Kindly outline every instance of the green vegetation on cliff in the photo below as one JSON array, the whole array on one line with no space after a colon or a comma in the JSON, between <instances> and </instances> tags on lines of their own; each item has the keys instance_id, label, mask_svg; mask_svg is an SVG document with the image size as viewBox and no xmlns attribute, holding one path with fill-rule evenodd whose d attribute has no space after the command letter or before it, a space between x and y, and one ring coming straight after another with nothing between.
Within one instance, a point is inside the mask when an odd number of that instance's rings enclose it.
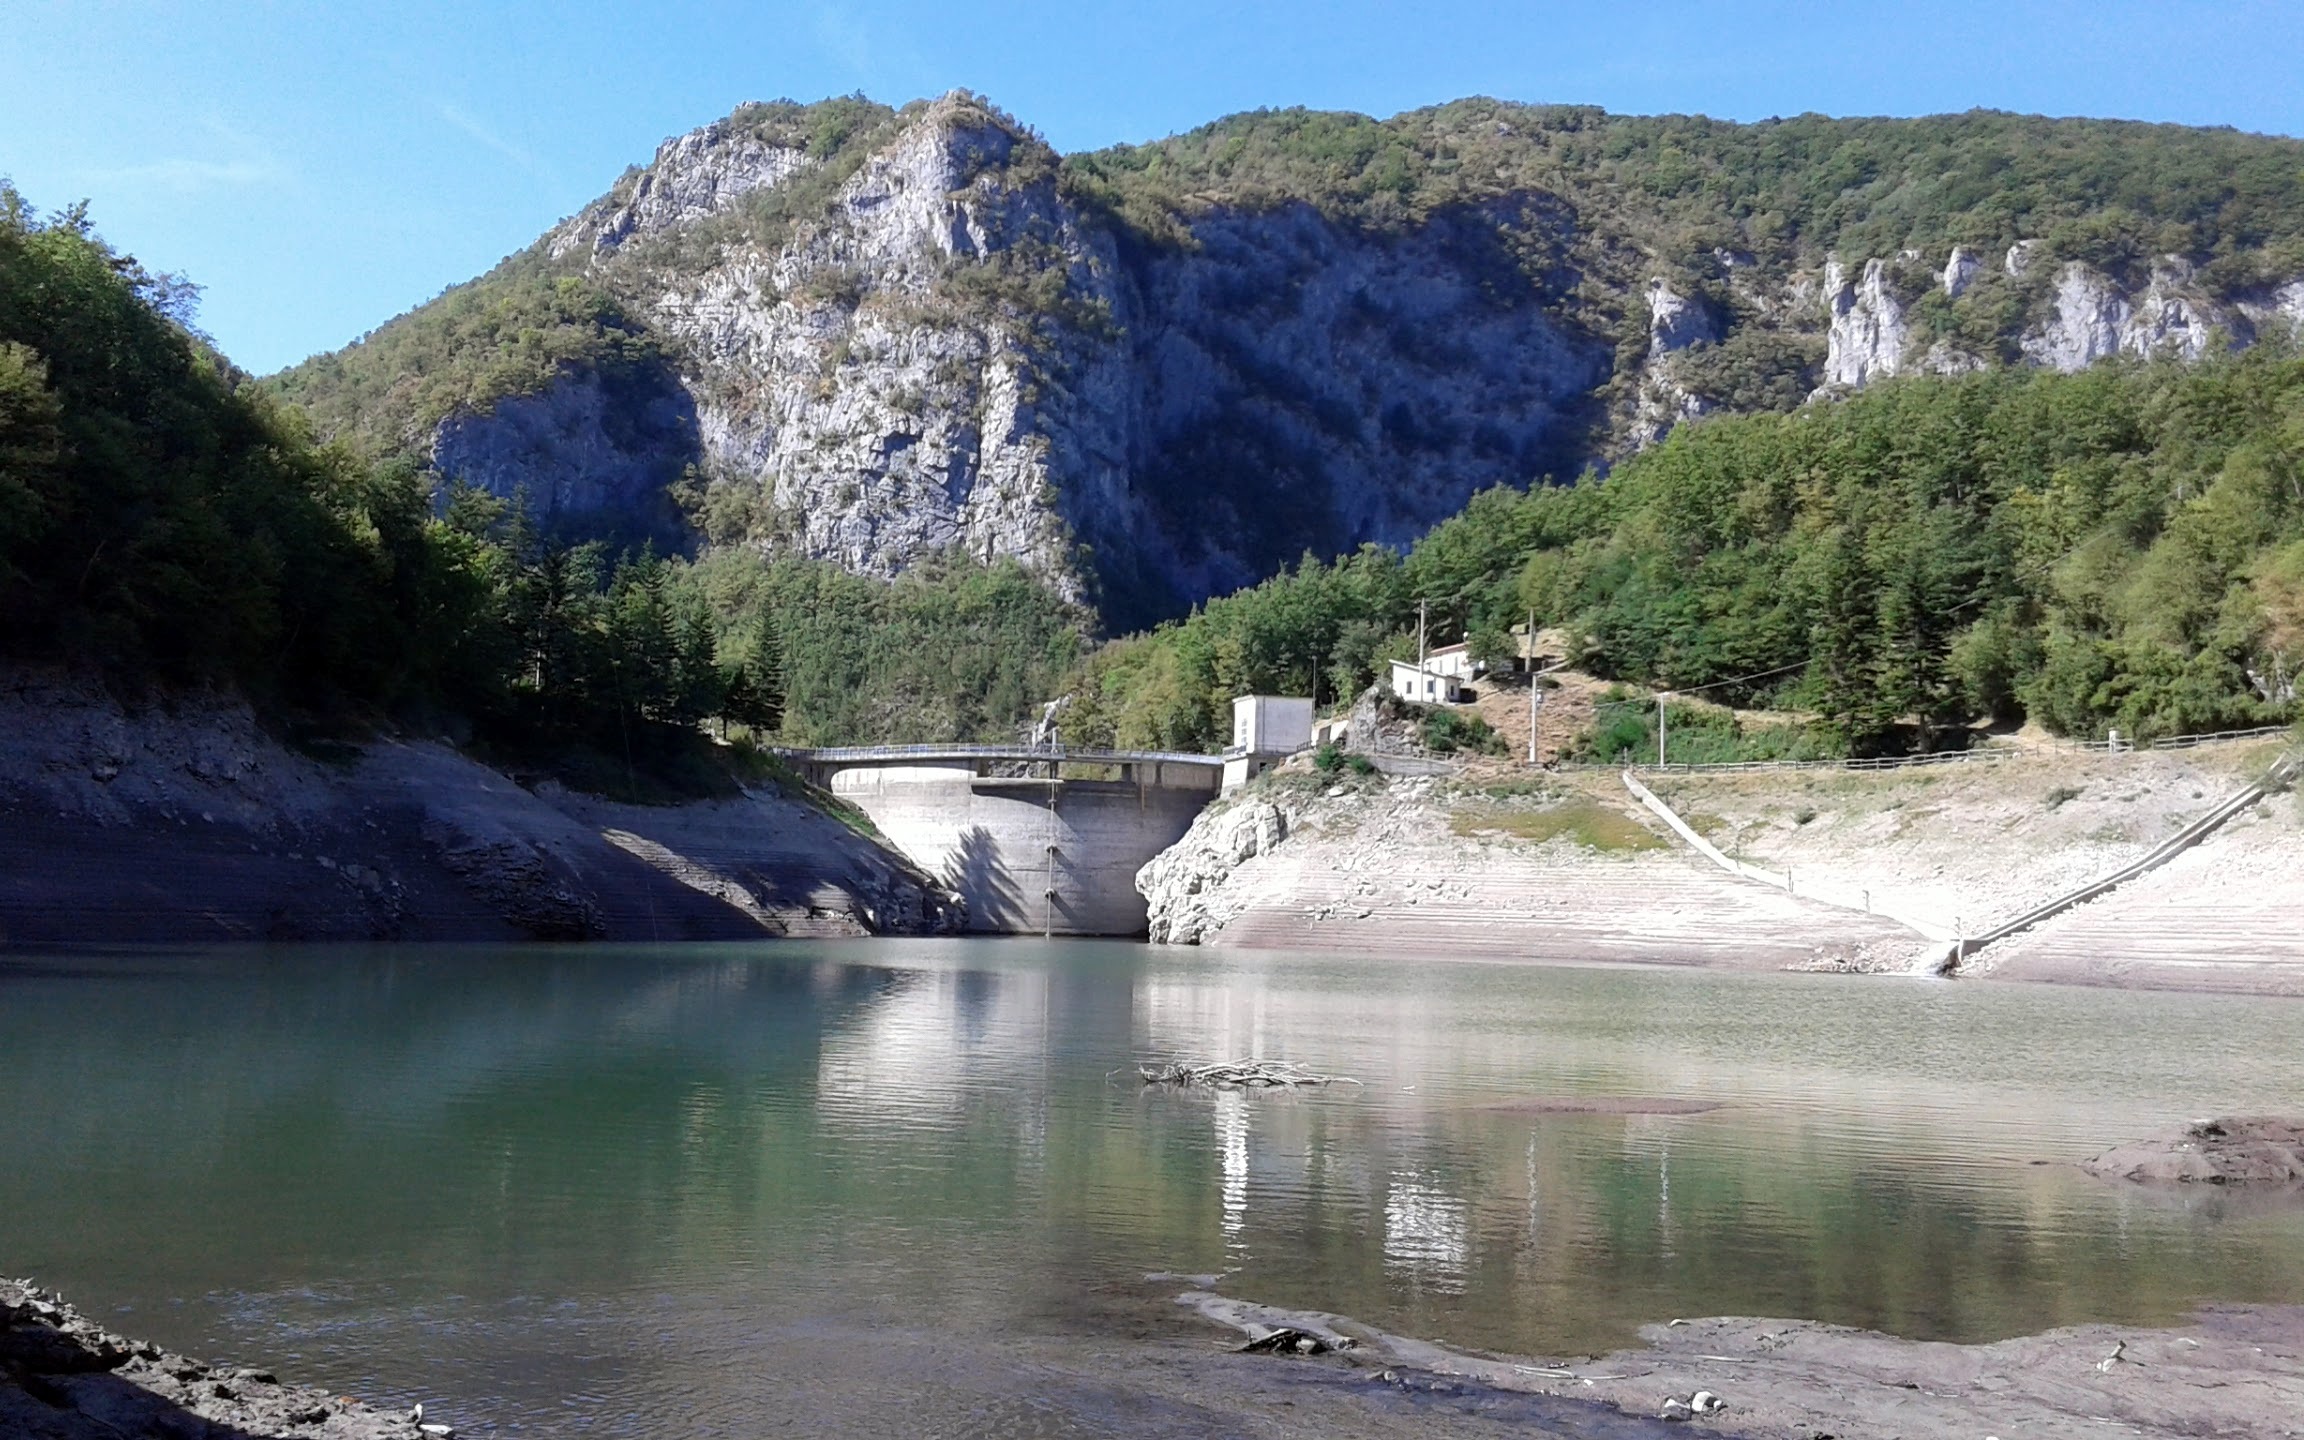
<instances>
[{"instance_id":1,"label":"green vegetation on cliff","mask_svg":"<svg viewBox=\"0 0 2304 1440\"><path fill-rule=\"evenodd\" d=\"M441 421L460 412L488 410L497 400L540 391L566 370L615 370L654 357L653 345L610 295L582 277L552 274L530 253L507 261L490 274L450 290L435 301L389 323L345 350L317 356L267 382L278 395L305 408L323 433L374 459L428 454L430 434Z\"/></svg>"},{"instance_id":2,"label":"green vegetation on cliff","mask_svg":"<svg viewBox=\"0 0 2304 1440\"><path fill-rule=\"evenodd\" d=\"M1450 240L1451 256L1505 305L1537 300L1616 353L1615 411L1628 414L1631 373L1647 351L1645 284L1658 273L1709 311L1722 333L1680 357L1679 382L1728 411L1789 411L1811 389L1822 353L1820 304L1786 305L1785 285L1835 252L1852 264L1883 258L1922 346L1940 336L1984 358L2012 359L2019 334L2048 311L2060 261L2084 261L2133 286L2162 255L2191 260L2203 291L2229 297L2304 273L2304 141L2216 129L1977 112L1910 119L1798 116L1749 124L1472 98L1387 118L1297 109L1241 113L1171 138L1062 157L988 101L961 95L965 117L1012 137L1005 159L983 158L1011 192L1053 177L1089 229L1105 228L1125 255L1198 246L1195 227L1220 214L1306 206L1354 228L1404 231L1449 212L1480 217ZM352 439L369 456L422 452L440 416L539 388L563 369L624 363L648 345L634 307L741 245L772 253L831 212L841 187L927 110L927 101L894 108L854 97L743 106L711 130L805 156L795 172L673 232L637 235L602 258L582 246L554 258L541 242L335 354L315 357L270 382L313 411L323 436ZM1072 293L1070 255L1041 243L955 261L932 298L945 312L1109 340L1112 318ZM1956 301L1933 286L1951 247L1970 246L1986 261ZM1997 261L2018 240L2036 241L2035 264L2012 276ZM634 198L644 172L628 171L603 198L611 208ZM813 275L811 286L860 284L835 266Z\"/></svg>"},{"instance_id":3,"label":"green vegetation on cliff","mask_svg":"<svg viewBox=\"0 0 2304 1440\"><path fill-rule=\"evenodd\" d=\"M1075 664L1083 618L1013 566L929 565L890 585L816 563L723 550L698 563L549 542L519 510L481 492L457 488L435 505L427 476L405 459L375 463L309 440L301 413L248 384L180 322L185 289L110 251L77 212L42 222L13 191L0 186L0 658L99 665L126 683L236 685L274 713L318 717L394 716L461 727L504 754L669 762L707 720L810 742L1003 737Z\"/></svg>"},{"instance_id":4,"label":"green vegetation on cliff","mask_svg":"<svg viewBox=\"0 0 2304 1440\"><path fill-rule=\"evenodd\" d=\"M1628 237L1665 256L1703 257L1716 247L1760 264L1816 260L1834 249L1849 257L1888 256L1917 245L1938 258L1949 244L2001 249L2023 238L2043 239L2051 257L2081 260L2116 271L2165 253L2233 262L2272 246L2269 271L2242 270L2235 278L2287 277L2304 261L2304 142L2219 129L1979 112L1907 119L1800 116L1745 125L1688 115L1620 116L1589 106L1529 106L1475 97L1382 120L1351 113L1295 109L1243 112L1173 138L1068 157L1067 179L1151 233L1171 216L1230 206L1265 209L1298 201L1364 224L1411 224L1441 209L1523 192L1557 196L1572 206L1583 231L1612 245Z\"/></svg>"},{"instance_id":5,"label":"green vegetation on cliff","mask_svg":"<svg viewBox=\"0 0 2304 1440\"><path fill-rule=\"evenodd\" d=\"M1071 727L1080 738L1189 746L1218 743L1231 694L1303 688L1317 671L1324 699L1346 694L1403 649L1418 597L1429 600L1438 632L1499 654L1505 628L1527 617L1569 630L1578 662L1606 676L1817 715L1828 739L1861 750L1932 741L1934 731L1983 719L2035 719L2059 733L2157 735L2276 723L2295 715L2294 680L2304 665L2304 359L2263 348L2197 365L2110 366L2073 376L2028 371L1896 382L1794 415L1721 418L1681 428L1662 445L1575 487L1486 493L1396 561L1375 551L1298 569L1089 657Z\"/></svg>"},{"instance_id":6,"label":"green vegetation on cliff","mask_svg":"<svg viewBox=\"0 0 2304 1440\"><path fill-rule=\"evenodd\" d=\"M1241 113L1167 140L1071 156L1064 163L1068 189L1142 245L1189 245L1195 218L1228 207L1264 211L1302 203L1352 225L1404 230L1452 209L1494 212L1501 244L1480 258L1498 295L1559 293L1567 318L1617 347L1619 406L1629 399L1624 377L1647 351L1645 282L1659 272L1713 314L1723 331L1682 358L1680 381L1729 411L1790 411L1811 389L1821 354L1822 309L1786 315L1768 298L1802 268L1814 270L1828 257L1887 260L1891 286L1909 302L1919 344L1941 337L1978 356L2012 361L2020 332L2048 312L2060 262L2082 261L2133 287L2162 255L2193 261L2204 289L2228 296L2304 273L2304 141L2217 129L1978 112L1907 119L1800 116L1745 125L1697 116L1622 116L1585 106L1527 106L1476 97L1379 121L1359 114L1294 109ZM1956 301L1934 284L1952 247L1968 246L1986 261ZM2018 240L2036 242L2032 264L2014 276L1996 262ZM1535 197L1535 206L1499 210L1505 197Z\"/></svg>"},{"instance_id":7,"label":"green vegetation on cliff","mask_svg":"<svg viewBox=\"0 0 2304 1440\"><path fill-rule=\"evenodd\" d=\"M127 685L232 685L274 713L326 718L385 714L461 717L489 743L523 751L578 745L675 748L709 715L764 725L777 719L781 671L771 656L722 635L665 562L642 556L615 563L595 545L570 550L543 544L518 515L484 496L462 493L435 516L425 477L408 463L367 464L342 447L315 447L300 416L249 385L181 323L183 284L151 276L101 242L78 211L42 222L13 190L0 186L0 658L98 666Z\"/></svg>"}]
</instances>

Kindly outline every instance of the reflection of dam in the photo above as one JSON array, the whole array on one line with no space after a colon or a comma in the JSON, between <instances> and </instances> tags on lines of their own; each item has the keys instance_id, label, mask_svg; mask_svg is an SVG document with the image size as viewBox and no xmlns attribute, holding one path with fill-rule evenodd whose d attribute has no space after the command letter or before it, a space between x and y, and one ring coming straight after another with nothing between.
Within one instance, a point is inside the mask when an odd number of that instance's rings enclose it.
<instances>
[{"instance_id":1,"label":"reflection of dam","mask_svg":"<svg viewBox=\"0 0 2304 1440\"><path fill-rule=\"evenodd\" d=\"M807 750L791 756L838 797L859 807L893 846L960 894L967 904L970 928L980 932L1127 936L1145 933L1148 907L1134 887L1135 874L1152 857L1179 839L1219 788L1222 762L1218 757L1147 752L1053 751L1014 746L895 747Z\"/></svg>"}]
</instances>

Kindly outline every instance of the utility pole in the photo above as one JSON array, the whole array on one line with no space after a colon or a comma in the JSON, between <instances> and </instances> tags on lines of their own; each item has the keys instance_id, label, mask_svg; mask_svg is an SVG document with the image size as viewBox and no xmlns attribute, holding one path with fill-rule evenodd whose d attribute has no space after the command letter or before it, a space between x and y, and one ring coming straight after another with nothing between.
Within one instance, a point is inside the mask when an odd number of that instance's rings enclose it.
<instances>
[{"instance_id":1,"label":"utility pole","mask_svg":"<svg viewBox=\"0 0 2304 1440\"><path fill-rule=\"evenodd\" d=\"M1528 628L1522 642L1523 663L1527 671L1530 694L1529 703L1529 728L1528 763L1533 766L1539 763L1538 729L1538 714L1540 695L1534 649L1535 613L1532 608L1529 613Z\"/></svg>"},{"instance_id":2,"label":"utility pole","mask_svg":"<svg viewBox=\"0 0 2304 1440\"><path fill-rule=\"evenodd\" d=\"M1419 598L1419 614L1417 634L1418 642L1418 658L1417 667L1420 674L1425 671L1427 660L1426 628L1427 624L1427 601Z\"/></svg>"},{"instance_id":3,"label":"utility pole","mask_svg":"<svg viewBox=\"0 0 2304 1440\"><path fill-rule=\"evenodd\" d=\"M1670 697L1670 692L1658 692L1657 696L1658 766L1661 770L1666 764L1666 702Z\"/></svg>"}]
</instances>

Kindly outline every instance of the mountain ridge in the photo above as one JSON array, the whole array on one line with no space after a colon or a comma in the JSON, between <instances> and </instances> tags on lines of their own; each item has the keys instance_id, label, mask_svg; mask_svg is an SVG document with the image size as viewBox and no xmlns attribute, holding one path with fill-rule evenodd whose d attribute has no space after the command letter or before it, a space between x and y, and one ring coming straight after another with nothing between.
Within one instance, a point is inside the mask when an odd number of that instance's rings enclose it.
<instances>
[{"instance_id":1,"label":"mountain ridge","mask_svg":"<svg viewBox=\"0 0 2304 1440\"><path fill-rule=\"evenodd\" d=\"M493 272L270 382L314 411L323 431L530 503L571 530L677 543L669 493L697 539L828 559L858 573L891 575L937 555L1016 560L1117 629L1168 617L1312 553L1405 543L1493 484L1523 485L1611 463L1705 413L1780 410L1905 374L2198 355L2304 327L2304 142L2221 131L1976 113L1905 121L1798 118L1752 125L1468 99L1379 121L1331 112L1251 111L1163 141L1063 156L988 101L960 92L893 110L862 99L757 105L667 142L602 196Z\"/></svg>"}]
</instances>

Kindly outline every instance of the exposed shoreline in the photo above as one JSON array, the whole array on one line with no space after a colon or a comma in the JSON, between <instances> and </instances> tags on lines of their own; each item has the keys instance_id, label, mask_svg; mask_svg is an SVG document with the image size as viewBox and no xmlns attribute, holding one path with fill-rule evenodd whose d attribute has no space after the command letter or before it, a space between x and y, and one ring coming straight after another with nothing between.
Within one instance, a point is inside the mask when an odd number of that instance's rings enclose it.
<instances>
[{"instance_id":1,"label":"exposed shoreline","mask_svg":"<svg viewBox=\"0 0 2304 1440\"><path fill-rule=\"evenodd\" d=\"M1794 894L1730 876L1693 854L1604 773L1537 774L1500 766L1453 781L1418 778L1379 783L1282 772L1213 805L1142 874L1156 942L1505 963L1624 963L1730 969L1913 972L1937 962L1944 947L1864 905L1972 933L2136 857L2229 791L2282 741L2113 756L2052 755L1909 771L1672 775L1654 783L1673 808L1723 850L1798 878ZM506 776L437 741L384 737L336 761L288 750L234 702L187 700L132 713L86 678L19 670L0 675L0 947L271 941L679 940L949 933L961 918L941 884L883 843L774 788L684 805L632 806ZM2271 797L2163 868L1977 955L1962 973L2009 980L2304 997L2304 805L2290 795Z\"/></svg>"},{"instance_id":2,"label":"exposed shoreline","mask_svg":"<svg viewBox=\"0 0 2304 1440\"><path fill-rule=\"evenodd\" d=\"M91 680L49 672L0 672L0 946L273 941L685 940L941 933L954 921L949 896L900 855L775 787L680 805L625 805L545 783L524 784L436 740L384 737L328 760L291 750L260 728L244 704L192 696L131 712Z\"/></svg>"},{"instance_id":3,"label":"exposed shoreline","mask_svg":"<svg viewBox=\"0 0 2304 1440\"><path fill-rule=\"evenodd\" d=\"M453 1427L415 1412L389 1412L321 1388L281 1381L269 1369L201 1361L108 1331L30 1281L0 1281L0 1431L15 1440L369 1440L453 1440Z\"/></svg>"},{"instance_id":4,"label":"exposed shoreline","mask_svg":"<svg viewBox=\"0 0 2304 1440\"><path fill-rule=\"evenodd\" d=\"M1730 1434L1811 1440L1815 1437L2029 1437L2033 1440L2082 1440L2117 1424L2133 1435L2291 1437L2304 1399L2304 1306L2207 1306L2184 1325L2156 1328L2083 1324L1981 1345L1923 1342L1809 1321L1728 1317L1672 1321L1642 1327L1642 1345L1591 1358L1545 1360L1477 1355L1387 1333L1338 1315L1276 1309L1195 1289L1176 1298L1206 1319L1252 1338L1284 1327L1347 1346L1319 1362L1369 1386L1463 1395L1467 1385L1500 1395L1542 1395L1593 1402L1632 1417L1664 1417L1670 1404L1707 1392L1726 1402L1711 1418L1675 1415L1677 1422Z\"/></svg>"},{"instance_id":5,"label":"exposed shoreline","mask_svg":"<svg viewBox=\"0 0 2304 1440\"><path fill-rule=\"evenodd\" d=\"M1215 1277L1147 1277L1195 1284L1163 1303L1146 1291L1151 1311L1178 1306L1236 1338L1212 1350L1147 1312L1108 1337L983 1339L937 1355L976 1371L989 1395L1011 1386L1045 1420L1085 1405L1084 1418L1136 1415L1162 1436L1222 1414L1244 1436L1320 1433L1385 1439L1436 1434L1663 1436L1692 1425L1715 1433L1797 1440L1829 1435L1955 1440L1993 1435L2082 1440L2112 1424L2145 1436L2289 1437L2304 1400L2304 1306L2206 1305L2187 1323L2163 1327L2078 1325L1976 1345L1921 1341L1809 1321L1727 1316L1646 1325L1639 1344L1602 1355L1551 1359L1477 1353L1391 1333L1335 1314L1269 1307L1200 1288ZM203 1437L210 1440L437 1440L452 1433L438 1418L385 1410L249 1366L205 1363L108 1332L25 1282L0 1282L0 1432L33 1440ZM1674 1411L1704 1391L1726 1408L1691 1418ZM889 1336L899 1368L925 1337L906 1332ZM1227 1353L1283 1330L1277 1354ZM1323 1354L1299 1355L1296 1333L1317 1338ZM835 1392L870 1380L866 1372L832 1381Z\"/></svg>"},{"instance_id":6,"label":"exposed shoreline","mask_svg":"<svg viewBox=\"0 0 2304 1440\"><path fill-rule=\"evenodd\" d=\"M1730 875L1697 855L1629 797L1613 773L1476 770L1457 780L1360 781L1281 772L1207 810L1189 836L1142 873L1157 942L1502 961L1606 960L1713 968L1928 973L1943 963L1946 935L1977 933L2134 860L2234 790L2283 746L2275 741L2186 751L2097 756L2053 755L1906 771L1675 775L1652 782L1673 808L1720 848L1794 878L1794 892ZM1961 975L2124 988L2304 996L2304 807L2295 795L2272 795L2163 867L1969 958ZM1927 917L1926 931L1885 917Z\"/></svg>"}]
</instances>

